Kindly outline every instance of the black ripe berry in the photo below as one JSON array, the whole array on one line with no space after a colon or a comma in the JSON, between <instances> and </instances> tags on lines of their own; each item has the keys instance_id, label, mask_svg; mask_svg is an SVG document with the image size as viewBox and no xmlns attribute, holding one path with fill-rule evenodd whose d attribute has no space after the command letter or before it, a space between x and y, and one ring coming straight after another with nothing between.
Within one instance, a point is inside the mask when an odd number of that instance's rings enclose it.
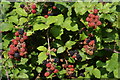
<instances>
[{"instance_id":1,"label":"black ripe berry","mask_svg":"<svg viewBox=\"0 0 120 80\"><path fill-rule=\"evenodd\" d=\"M19 58L20 56L18 52L17 51L14 55L15 58Z\"/></svg>"},{"instance_id":2,"label":"black ripe berry","mask_svg":"<svg viewBox=\"0 0 120 80\"><path fill-rule=\"evenodd\" d=\"M45 60L41 63L44 65L48 64L47 63L47 60Z\"/></svg>"},{"instance_id":3,"label":"black ripe berry","mask_svg":"<svg viewBox=\"0 0 120 80\"><path fill-rule=\"evenodd\" d=\"M20 35L23 35L24 31L23 29L19 29L18 31Z\"/></svg>"},{"instance_id":4,"label":"black ripe berry","mask_svg":"<svg viewBox=\"0 0 120 80\"><path fill-rule=\"evenodd\" d=\"M20 7L23 8L26 6L23 4L21 4Z\"/></svg>"},{"instance_id":5,"label":"black ripe berry","mask_svg":"<svg viewBox=\"0 0 120 80\"><path fill-rule=\"evenodd\" d=\"M78 54L76 54L77 61L78 60L82 60L82 57Z\"/></svg>"},{"instance_id":6,"label":"black ripe berry","mask_svg":"<svg viewBox=\"0 0 120 80\"><path fill-rule=\"evenodd\" d=\"M59 63L59 59L58 58L54 58L54 62L57 63Z\"/></svg>"},{"instance_id":7,"label":"black ripe berry","mask_svg":"<svg viewBox=\"0 0 120 80\"><path fill-rule=\"evenodd\" d=\"M86 40L86 43L89 43L90 41L90 39Z\"/></svg>"},{"instance_id":8,"label":"black ripe berry","mask_svg":"<svg viewBox=\"0 0 120 80\"><path fill-rule=\"evenodd\" d=\"M78 75L84 77L86 76L82 73L81 73Z\"/></svg>"},{"instance_id":9,"label":"black ripe berry","mask_svg":"<svg viewBox=\"0 0 120 80\"><path fill-rule=\"evenodd\" d=\"M73 56L74 55L74 51L69 51L70 56Z\"/></svg>"}]
</instances>

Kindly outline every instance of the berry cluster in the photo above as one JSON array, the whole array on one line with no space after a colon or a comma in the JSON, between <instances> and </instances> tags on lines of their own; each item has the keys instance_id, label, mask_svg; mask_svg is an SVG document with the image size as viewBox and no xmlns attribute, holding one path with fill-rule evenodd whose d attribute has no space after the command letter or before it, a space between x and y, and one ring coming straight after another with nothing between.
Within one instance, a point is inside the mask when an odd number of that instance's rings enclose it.
<instances>
[{"instance_id":1,"label":"berry cluster","mask_svg":"<svg viewBox=\"0 0 120 80\"><path fill-rule=\"evenodd\" d=\"M96 45L96 40L94 36L92 35L93 36L89 35L89 37L85 39L83 43L84 43L83 49L84 48L87 54L92 55L94 54L92 53L96 50L95 43Z\"/></svg>"},{"instance_id":2,"label":"berry cluster","mask_svg":"<svg viewBox=\"0 0 120 80\"><path fill-rule=\"evenodd\" d=\"M74 65L62 64L62 67L65 69L67 73L66 73L69 79L70 78L77 76L75 74L75 70Z\"/></svg>"},{"instance_id":3,"label":"berry cluster","mask_svg":"<svg viewBox=\"0 0 120 80\"><path fill-rule=\"evenodd\" d=\"M24 9L25 9L26 12L35 14L37 12L36 9L36 7L37 9L36 4L29 5L25 6L26 5L22 4L19 6Z\"/></svg>"},{"instance_id":4,"label":"berry cluster","mask_svg":"<svg viewBox=\"0 0 120 80\"><path fill-rule=\"evenodd\" d=\"M52 6L52 9L49 10L46 15L43 16L46 18L50 17L48 16L53 16L54 15L53 10L57 9L57 7L56 6Z\"/></svg>"},{"instance_id":5,"label":"berry cluster","mask_svg":"<svg viewBox=\"0 0 120 80\"><path fill-rule=\"evenodd\" d=\"M11 58L17 59L21 57L25 57L27 52L26 47L26 43L24 41L28 39L27 35L26 37L26 31L25 33L23 29L20 29L16 32L15 33L16 38L11 40L13 41L12 42L9 47L10 49L8 53L10 59Z\"/></svg>"},{"instance_id":6,"label":"berry cluster","mask_svg":"<svg viewBox=\"0 0 120 80\"><path fill-rule=\"evenodd\" d=\"M82 59L82 58L77 50L70 50L72 51L68 51L68 55L72 57L73 59L78 60L78 61Z\"/></svg>"},{"instance_id":7,"label":"berry cluster","mask_svg":"<svg viewBox=\"0 0 120 80\"><path fill-rule=\"evenodd\" d=\"M92 10L94 11L90 11L94 13L93 14L89 14L87 18L86 19L87 23L88 21L88 26L90 27L94 27L92 28L96 29L96 27L102 24L100 20L99 22L99 16L97 15L99 11L96 9Z\"/></svg>"},{"instance_id":8,"label":"berry cluster","mask_svg":"<svg viewBox=\"0 0 120 80\"><path fill-rule=\"evenodd\" d=\"M60 70L56 69L56 67L53 63L49 62L46 64L46 68L47 72L44 73L44 76L47 77L51 74L54 73L58 73L59 71Z\"/></svg>"}]
</instances>

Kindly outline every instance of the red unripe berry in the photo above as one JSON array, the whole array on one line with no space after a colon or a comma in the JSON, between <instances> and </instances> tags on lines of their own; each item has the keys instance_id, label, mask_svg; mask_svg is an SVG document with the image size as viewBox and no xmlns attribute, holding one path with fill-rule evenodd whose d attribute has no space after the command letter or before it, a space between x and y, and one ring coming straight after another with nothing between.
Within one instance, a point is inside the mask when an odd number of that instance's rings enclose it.
<instances>
[{"instance_id":1,"label":"red unripe berry","mask_svg":"<svg viewBox=\"0 0 120 80\"><path fill-rule=\"evenodd\" d=\"M45 18L48 18L48 15L44 15Z\"/></svg>"},{"instance_id":2,"label":"red unripe berry","mask_svg":"<svg viewBox=\"0 0 120 80\"><path fill-rule=\"evenodd\" d=\"M95 24L97 25L101 25L102 24L101 21L99 21Z\"/></svg>"},{"instance_id":3,"label":"red unripe berry","mask_svg":"<svg viewBox=\"0 0 120 80\"><path fill-rule=\"evenodd\" d=\"M48 14L52 13L50 12L52 11L48 11Z\"/></svg>"},{"instance_id":4,"label":"red unripe berry","mask_svg":"<svg viewBox=\"0 0 120 80\"><path fill-rule=\"evenodd\" d=\"M26 44L24 43L23 42L21 46L24 48L26 47Z\"/></svg>"},{"instance_id":5,"label":"red unripe berry","mask_svg":"<svg viewBox=\"0 0 120 80\"><path fill-rule=\"evenodd\" d=\"M88 18L87 16L86 21L89 22L89 17Z\"/></svg>"},{"instance_id":6,"label":"red unripe berry","mask_svg":"<svg viewBox=\"0 0 120 80\"><path fill-rule=\"evenodd\" d=\"M51 66L50 69L51 70L55 70L55 67Z\"/></svg>"},{"instance_id":7,"label":"red unripe berry","mask_svg":"<svg viewBox=\"0 0 120 80\"><path fill-rule=\"evenodd\" d=\"M21 40L20 38L20 42L24 42L24 41L23 37Z\"/></svg>"},{"instance_id":8,"label":"red unripe berry","mask_svg":"<svg viewBox=\"0 0 120 80\"><path fill-rule=\"evenodd\" d=\"M93 13L96 14L98 13L98 10L96 9L94 9Z\"/></svg>"},{"instance_id":9,"label":"red unripe berry","mask_svg":"<svg viewBox=\"0 0 120 80\"><path fill-rule=\"evenodd\" d=\"M16 47L14 47L14 51L17 51L19 49Z\"/></svg>"},{"instance_id":10,"label":"red unripe berry","mask_svg":"<svg viewBox=\"0 0 120 80\"><path fill-rule=\"evenodd\" d=\"M50 74L49 72L45 72L44 76L48 77Z\"/></svg>"},{"instance_id":11,"label":"red unripe berry","mask_svg":"<svg viewBox=\"0 0 120 80\"><path fill-rule=\"evenodd\" d=\"M23 36L24 41L25 40L29 38L27 36Z\"/></svg>"},{"instance_id":12,"label":"red unripe berry","mask_svg":"<svg viewBox=\"0 0 120 80\"><path fill-rule=\"evenodd\" d=\"M74 56L73 54L72 58L76 58L75 54Z\"/></svg>"},{"instance_id":13,"label":"red unripe berry","mask_svg":"<svg viewBox=\"0 0 120 80\"><path fill-rule=\"evenodd\" d=\"M9 55L9 58L11 59L15 58L11 55Z\"/></svg>"},{"instance_id":14,"label":"red unripe berry","mask_svg":"<svg viewBox=\"0 0 120 80\"><path fill-rule=\"evenodd\" d=\"M15 32L15 36L19 36L19 32L17 32L19 31Z\"/></svg>"},{"instance_id":15,"label":"red unripe berry","mask_svg":"<svg viewBox=\"0 0 120 80\"><path fill-rule=\"evenodd\" d=\"M25 31L23 35L26 36L27 34Z\"/></svg>"},{"instance_id":16,"label":"red unripe berry","mask_svg":"<svg viewBox=\"0 0 120 80\"><path fill-rule=\"evenodd\" d=\"M14 41L13 44L16 45L19 43L16 41Z\"/></svg>"},{"instance_id":17,"label":"red unripe berry","mask_svg":"<svg viewBox=\"0 0 120 80\"><path fill-rule=\"evenodd\" d=\"M22 52L20 52L20 56L24 56L24 53Z\"/></svg>"},{"instance_id":18,"label":"red unripe berry","mask_svg":"<svg viewBox=\"0 0 120 80\"><path fill-rule=\"evenodd\" d=\"M54 6L51 8L55 9L58 7Z\"/></svg>"},{"instance_id":19,"label":"red unripe berry","mask_svg":"<svg viewBox=\"0 0 120 80\"><path fill-rule=\"evenodd\" d=\"M73 68L68 69L71 71L72 71L76 70Z\"/></svg>"},{"instance_id":20,"label":"red unripe berry","mask_svg":"<svg viewBox=\"0 0 120 80\"><path fill-rule=\"evenodd\" d=\"M51 63L47 63L46 66L47 67L51 67Z\"/></svg>"},{"instance_id":21,"label":"red unripe berry","mask_svg":"<svg viewBox=\"0 0 120 80\"><path fill-rule=\"evenodd\" d=\"M16 37L16 40L19 41L20 39L20 37Z\"/></svg>"},{"instance_id":22,"label":"red unripe berry","mask_svg":"<svg viewBox=\"0 0 120 80\"><path fill-rule=\"evenodd\" d=\"M16 39L12 39L12 42L16 41L14 40Z\"/></svg>"},{"instance_id":23,"label":"red unripe berry","mask_svg":"<svg viewBox=\"0 0 120 80\"><path fill-rule=\"evenodd\" d=\"M68 65L68 68L73 68L75 66L71 65Z\"/></svg>"},{"instance_id":24,"label":"red unripe berry","mask_svg":"<svg viewBox=\"0 0 120 80\"><path fill-rule=\"evenodd\" d=\"M34 14L36 13L36 10L34 10L30 11Z\"/></svg>"},{"instance_id":25,"label":"red unripe berry","mask_svg":"<svg viewBox=\"0 0 120 80\"><path fill-rule=\"evenodd\" d=\"M94 17L97 19L99 19L99 16L97 15Z\"/></svg>"},{"instance_id":26,"label":"red unripe berry","mask_svg":"<svg viewBox=\"0 0 120 80\"><path fill-rule=\"evenodd\" d=\"M96 42L93 40L89 42L89 45L92 45Z\"/></svg>"},{"instance_id":27,"label":"red unripe berry","mask_svg":"<svg viewBox=\"0 0 120 80\"><path fill-rule=\"evenodd\" d=\"M21 53L22 52L25 52L25 49L24 48L20 48Z\"/></svg>"},{"instance_id":28,"label":"red unripe berry","mask_svg":"<svg viewBox=\"0 0 120 80\"><path fill-rule=\"evenodd\" d=\"M13 46L12 44L8 47L13 48L14 48L14 44Z\"/></svg>"},{"instance_id":29,"label":"red unripe berry","mask_svg":"<svg viewBox=\"0 0 120 80\"><path fill-rule=\"evenodd\" d=\"M100 21L96 18L95 17L94 22L97 22Z\"/></svg>"},{"instance_id":30,"label":"red unripe berry","mask_svg":"<svg viewBox=\"0 0 120 80\"><path fill-rule=\"evenodd\" d=\"M13 49L12 51L11 49L8 53L8 54L13 55L14 53Z\"/></svg>"},{"instance_id":31,"label":"red unripe berry","mask_svg":"<svg viewBox=\"0 0 120 80\"><path fill-rule=\"evenodd\" d=\"M59 71L60 70L56 69L55 68L54 73L58 73Z\"/></svg>"},{"instance_id":32,"label":"red unripe berry","mask_svg":"<svg viewBox=\"0 0 120 80\"><path fill-rule=\"evenodd\" d=\"M92 22L88 24L90 28L91 27L95 26L95 24L96 23Z\"/></svg>"},{"instance_id":33,"label":"red unripe berry","mask_svg":"<svg viewBox=\"0 0 120 80\"><path fill-rule=\"evenodd\" d=\"M32 9L36 9L36 5L34 4L30 7L32 7Z\"/></svg>"}]
</instances>

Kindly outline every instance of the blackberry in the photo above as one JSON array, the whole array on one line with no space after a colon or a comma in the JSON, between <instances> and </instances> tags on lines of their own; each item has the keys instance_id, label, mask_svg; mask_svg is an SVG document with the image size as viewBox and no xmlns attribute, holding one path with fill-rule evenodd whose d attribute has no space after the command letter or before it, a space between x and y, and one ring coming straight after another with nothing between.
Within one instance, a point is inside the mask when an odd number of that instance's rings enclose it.
<instances>
[{"instance_id":1,"label":"blackberry","mask_svg":"<svg viewBox=\"0 0 120 80\"><path fill-rule=\"evenodd\" d=\"M47 60L45 60L41 63L44 65L48 64L47 63Z\"/></svg>"},{"instance_id":2,"label":"blackberry","mask_svg":"<svg viewBox=\"0 0 120 80\"><path fill-rule=\"evenodd\" d=\"M74 51L69 51L70 56L73 56L74 55Z\"/></svg>"},{"instance_id":3,"label":"blackberry","mask_svg":"<svg viewBox=\"0 0 120 80\"><path fill-rule=\"evenodd\" d=\"M18 31L20 35L23 35L24 31L23 29L19 29Z\"/></svg>"},{"instance_id":4,"label":"blackberry","mask_svg":"<svg viewBox=\"0 0 120 80\"><path fill-rule=\"evenodd\" d=\"M58 58L54 58L54 62L57 63L59 63L59 59Z\"/></svg>"},{"instance_id":5,"label":"blackberry","mask_svg":"<svg viewBox=\"0 0 120 80\"><path fill-rule=\"evenodd\" d=\"M78 53L78 51L76 50L74 50L74 53Z\"/></svg>"},{"instance_id":6,"label":"blackberry","mask_svg":"<svg viewBox=\"0 0 120 80\"><path fill-rule=\"evenodd\" d=\"M48 16L53 16L53 13L49 13L51 14L48 14Z\"/></svg>"},{"instance_id":7,"label":"blackberry","mask_svg":"<svg viewBox=\"0 0 120 80\"><path fill-rule=\"evenodd\" d=\"M85 74L81 73L80 72L79 76L85 77Z\"/></svg>"},{"instance_id":8,"label":"blackberry","mask_svg":"<svg viewBox=\"0 0 120 80\"><path fill-rule=\"evenodd\" d=\"M82 60L82 57L78 54L76 54L77 61L78 60Z\"/></svg>"},{"instance_id":9,"label":"blackberry","mask_svg":"<svg viewBox=\"0 0 120 80\"><path fill-rule=\"evenodd\" d=\"M23 8L26 6L23 4L21 4L20 7Z\"/></svg>"},{"instance_id":10,"label":"blackberry","mask_svg":"<svg viewBox=\"0 0 120 80\"><path fill-rule=\"evenodd\" d=\"M14 55L15 58L19 58L20 56L18 52L17 51Z\"/></svg>"},{"instance_id":11,"label":"blackberry","mask_svg":"<svg viewBox=\"0 0 120 80\"><path fill-rule=\"evenodd\" d=\"M90 39L86 40L86 43L89 43L90 41Z\"/></svg>"}]
</instances>

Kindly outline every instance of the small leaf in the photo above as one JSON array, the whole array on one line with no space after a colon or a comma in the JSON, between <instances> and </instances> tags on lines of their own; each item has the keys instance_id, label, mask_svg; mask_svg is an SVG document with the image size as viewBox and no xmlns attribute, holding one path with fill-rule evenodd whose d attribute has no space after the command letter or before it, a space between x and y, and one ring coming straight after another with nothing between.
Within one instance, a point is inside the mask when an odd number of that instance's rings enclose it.
<instances>
[{"instance_id":1,"label":"small leaf","mask_svg":"<svg viewBox=\"0 0 120 80\"><path fill-rule=\"evenodd\" d=\"M9 22L13 22L17 24L18 22L18 16L10 16L9 18Z\"/></svg>"},{"instance_id":2,"label":"small leaf","mask_svg":"<svg viewBox=\"0 0 120 80\"><path fill-rule=\"evenodd\" d=\"M42 64L43 61L47 59L48 55L47 57L46 52L41 52L38 56L38 61L36 61L40 64Z\"/></svg>"},{"instance_id":3,"label":"small leaf","mask_svg":"<svg viewBox=\"0 0 120 80\"><path fill-rule=\"evenodd\" d=\"M49 26L45 24L37 24L37 23L33 25L33 29L34 31L39 30L47 29Z\"/></svg>"},{"instance_id":4,"label":"small leaf","mask_svg":"<svg viewBox=\"0 0 120 80\"><path fill-rule=\"evenodd\" d=\"M13 29L11 28L14 28L12 24L10 23L4 22L0 24L0 30L3 31L8 31Z\"/></svg>"},{"instance_id":5,"label":"small leaf","mask_svg":"<svg viewBox=\"0 0 120 80\"><path fill-rule=\"evenodd\" d=\"M71 41L67 41L65 45L68 49L71 49L72 48L72 44L73 45L77 42Z\"/></svg>"},{"instance_id":6,"label":"small leaf","mask_svg":"<svg viewBox=\"0 0 120 80\"><path fill-rule=\"evenodd\" d=\"M47 51L47 48L43 46L39 46L37 49L40 51Z\"/></svg>"},{"instance_id":7,"label":"small leaf","mask_svg":"<svg viewBox=\"0 0 120 80\"><path fill-rule=\"evenodd\" d=\"M21 62L17 64L21 65L19 64L24 64L29 60L26 58L21 58Z\"/></svg>"},{"instance_id":8,"label":"small leaf","mask_svg":"<svg viewBox=\"0 0 120 80\"><path fill-rule=\"evenodd\" d=\"M61 75L66 73L66 70L62 69L64 70L59 71L60 76Z\"/></svg>"},{"instance_id":9,"label":"small leaf","mask_svg":"<svg viewBox=\"0 0 120 80\"><path fill-rule=\"evenodd\" d=\"M57 53L61 53L65 51L66 48L64 47L59 47L57 51Z\"/></svg>"},{"instance_id":10,"label":"small leaf","mask_svg":"<svg viewBox=\"0 0 120 80\"><path fill-rule=\"evenodd\" d=\"M92 72L93 74L96 78L100 78L101 77L101 73L99 69L95 68L95 70L94 68Z\"/></svg>"},{"instance_id":11,"label":"small leaf","mask_svg":"<svg viewBox=\"0 0 120 80\"><path fill-rule=\"evenodd\" d=\"M18 76L18 78L28 78L28 75L24 73L20 73Z\"/></svg>"},{"instance_id":12,"label":"small leaf","mask_svg":"<svg viewBox=\"0 0 120 80\"><path fill-rule=\"evenodd\" d=\"M16 13L17 13L22 16L27 16L27 13L24 9L20 8L16 8Z\"/></svg>"},{"instance_id":13,"label":"small leaf","mask_svg":"<svg viewBox=\"0 0 120 80\"><path fill-rule=\"evenodd\" d=\"M39 74L42 70L42 68L41 67L37 67L36 69Z\"/></svg>"},{"instance_id":14,"label":"small leaf","mask_svg":"<svg viewBox=\"0 0 120 80\"><path fill-rule=\"evenodd\" d=\"M75 60L74 59L70 57L68 61L71 63L75 63Z\"/></svg>"},{"instance_id":15,"label":"small leaf","mask_svg":"<svg viewBox=\"0 0 120 80\"><path fill-rule=\"evenodd\" d=\"M17 25L23 25L23 23L27 22L27 19L23 17L22 16L19 20L19 24Z\"/></svg>"}]
</instances>

